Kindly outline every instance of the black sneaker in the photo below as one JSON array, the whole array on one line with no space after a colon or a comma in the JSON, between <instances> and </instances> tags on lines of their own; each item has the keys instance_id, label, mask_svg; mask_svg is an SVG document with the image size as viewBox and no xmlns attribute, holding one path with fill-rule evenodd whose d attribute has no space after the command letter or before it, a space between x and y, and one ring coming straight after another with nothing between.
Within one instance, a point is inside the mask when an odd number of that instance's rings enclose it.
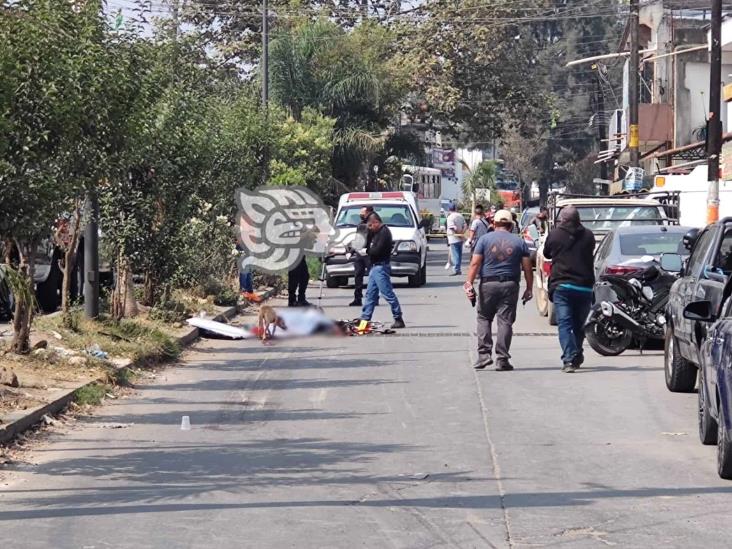
<instances>
[{"instance_id":1,"label":"black sneaker","mask_svg":"<svg viewBox=\"0 0 732 549\"><path fill-rule=\"evenodd\" d=\"M514 370L514 367L508 362L500 362L502 363L498 363L497 367L494 369L497 371L510 371Z\"/></svg>"},{"instance_id":2,"label":"black sneaker","mask_svg":"<svg viewBox=\"0 0 732 549\"><path fill-rule=\"evenodd\" d=\"M296 306L301 307L311 307L312 305L311 303L306 300L301 300L296 303Z\"/></svg>"},{"instance_id":3,"label":"black sneaker","mask_svg":"<svg viewBox=\"0 0 732 549\"><path fill-rule=\"evenodd\" d=\"M393 329L401 329L406 327L404 322L402 318L401 317L396 319L393 323L390 328Z\"/></svg>"},{"instance_id":4,"label":"black sneaker","mask_svg":"<svg viewBox=\"0 0 732 549\"><path fill-rule=\"evenodd\" d=\"M362 305L362 300L360 299L354 299L349 305L349 306L354 307L361 307Z\"/></svg>"},{"instance_id":5,"label":"black sneaker","mask_svg":"<svg viewBox=\"0 0 732 549\"><path fill-rule=\"evenodd\" d=\"M493 360L492 358L488 358L488 359L475 365L474 368L476 370L483 370L489 366L493 365Z\"/></svg>"},{"instance_id":6,"label":"black sneaker","mask_svg":"<svg viewBox=\"0 0 732 549\"><path fill-rule=\"evenodd\" d=\"M572 363L565 363L562 369L562 372L567 373L574 373L578 368L578 366L576 366Z\"/></svg>"},{"instance_id":7,"label":"black sneaker","mask_svg":"<svg viewBox=\"0 0 732 549\"><path fill-rule=\"evenodd\" d=\"M584 362L585 358L583 353L578 353L572 361L572 365L576 368L574 369L579 369Z\"/></svg>"}]
</instances>

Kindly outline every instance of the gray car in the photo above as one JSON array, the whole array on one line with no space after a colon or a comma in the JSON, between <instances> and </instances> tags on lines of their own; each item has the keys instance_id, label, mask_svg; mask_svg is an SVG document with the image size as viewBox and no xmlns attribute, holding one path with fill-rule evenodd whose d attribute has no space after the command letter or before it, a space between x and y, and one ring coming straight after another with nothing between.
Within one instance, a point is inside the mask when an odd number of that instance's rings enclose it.
<instances>
[{"instance_id":1,"label":"gray car","mask_svg":"<svg viewBox=\"0 0 732 549\"><path fill-rule=\"evenodd\" d=\"M689 231L688 227L669 225L637 225L620 227L607 233L595 251L594 262L595 277L599 279L604 274L618 275L629 274L639 268L632 263L640 258L650 256L658 260L663 253L676 253L685 256L689 253L683 242L684 235Z\"/></svg>"}]
</instances>

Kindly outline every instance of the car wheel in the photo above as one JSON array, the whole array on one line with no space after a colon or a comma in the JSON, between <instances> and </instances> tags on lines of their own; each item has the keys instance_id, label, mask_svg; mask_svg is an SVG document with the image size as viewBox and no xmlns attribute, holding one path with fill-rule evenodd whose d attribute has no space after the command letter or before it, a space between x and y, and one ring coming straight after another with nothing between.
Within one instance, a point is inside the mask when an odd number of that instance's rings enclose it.
<instances>
[{"instance_id":1,"label":"car wheel","mask_svg":"<svg viewBox=\"0 0 732 549\"><path fill-rule=\"evenodd\" d=\"M43 282L37 284L36 289L36 298L41 311L45 313L52 313L56 311L60 305L60 298L59 285L61 278L60 270L56 266L52 266L47 279Z\"/></svg>"},{"instance_id":2,"label":"car wheel","mask_svg":"<svg viewBox=\"0 0 732 549\"><path fill-rule=\"evenodd\" d=\"M420 284L418 285L422 286L426 285L427 281L427 268L426 261L420 271Z\"/></svg>"},{"instance_id":3,"label":"car wheel","mask_svg":"<svg viewBox=\"0 0 732 549\"><path fill-rule=\"evenodd\" d=\"M709 408L708 397L704 380L703 370L699 369L699 376L698 401L698 421L699 435L701 443L705 445L714 445L717 441L717 436L718 426L716 422L709 412Z\"/></svg>"},{"instance_id":4,"label":"car wheel","mask_svg":"<svg viewBox=\"0 0 732 549\"><path fill-rule=\"evenodd\" d=\"M342 277L335 277L327 276L326 274L326 284L327 288L337 288L342 285Z\"/></svg>"},{"instance_id":5,"label":"car wheel","mask_svg":"<svg viewBox=\"0 0 732 549\"><path fill-rule=\"evenodd\" d=\"M408 276L408 283L409 287L417 287L420 285L421 277L421 272L418 272L418 273L414 275Z\"/></svg>"},{"instance_id":6,"label":"car wheel","mask_svg":"<svg viewBox=\"0 0 732 549\"><path fill-rule=\"evenodd\" d=\"M721 478L728 479L732 479L732 441L729 440L729 436L726 427L724 412L720 405L717 438L717 462L718 474Z\"/></svg>"},{"instance_id":7,"label":"car wheel","mask_svg":"<svg viewBox=\"0 0 732 549\"><path fill-rule=\"evenodd\" d=\"M688 393L693 392L696 384L697 374L697 370L696 366L685 359L679 354L677 339L673 333L673 326L667 325L665 336L664 351L664 362L665 378L667 387L671 392Z\"/></svg>"}]
</instances>

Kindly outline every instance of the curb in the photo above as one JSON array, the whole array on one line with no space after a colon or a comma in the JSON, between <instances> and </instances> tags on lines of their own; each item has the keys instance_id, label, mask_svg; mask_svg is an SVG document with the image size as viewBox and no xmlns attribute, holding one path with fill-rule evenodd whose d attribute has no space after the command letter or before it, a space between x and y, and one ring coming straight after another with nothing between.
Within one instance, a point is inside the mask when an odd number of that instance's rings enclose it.
<instances>
[{"instance_id":1,"label":"curb","mask_svg":"<svg viewBox=\"0 0 732 549\"><path fill-rule=\"evenodd\" d=\"M70 389L62 389L52 395L50 402L29 410L11 413L3 418L6 422L0 425L0 444L8 442L26 430L41 422L44 416L56 414L65 408L74 398L76 391L86 386L104 382L101 378L77 386ZM192 327L176 338L178 344L183 348L189 346L199 338L200 332L199 328ZM239 305L227 308L212 318L212 320L219 321L228 320L236 316L239 312ZM274 291L270 289L260 294L265 301L274 295ZM115 366L117 372L133 367L134 363Z\"/></svg>"}]
</instances>

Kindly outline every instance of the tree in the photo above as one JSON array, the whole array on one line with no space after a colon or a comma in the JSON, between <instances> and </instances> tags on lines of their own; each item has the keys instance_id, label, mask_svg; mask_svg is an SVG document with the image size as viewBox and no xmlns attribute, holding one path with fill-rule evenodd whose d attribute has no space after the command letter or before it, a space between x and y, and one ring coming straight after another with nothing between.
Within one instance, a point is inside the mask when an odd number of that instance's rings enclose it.
<instances>
[{"instance_id":1,"label":"tree","mask_svg":"<svg viewBox=\"0 0 732 549\"><path fill-rule=\"evenodd\" d=\"M477 201L477 189L488 189L492 191L496 190L495 181L496 183L497 166L494 160L483 161L477 165L475 169L468 178L464 179L462 190L463 195L471 198L471 210L474 208Z\"/></svg>"},{"instance_id":2,"label":"tree","mask_svg":"<svg viewBox=\"0 0 732 549\"><path fill-rule=\"evenodd\" d=\"M364 22L348 32L331 21L319 19L293 25L276 33L271 46L271 78L273 98L281 104L298 120L305 107L310 107L335 120L334 127L333 175L353 188L358 180L365 177L364 170L384 148L390 137L390 130L405 92L406 79L392 58L391 46L395 37L387 30L369 22Z\"/></svg>"},{"instance_id":3,"label":"tree","mask_svg":"<svg viewBox=\"0 0 732 549\"><path fill-rule=\"evenodd\" d=\"M401 54L410 68L411 86L416 92L412 100L414 114L428 114L429 121L434 127L466 141L489 141L503 135L505 119L527 119L544 109L544 97L538 82L535 41L514 20L532 6L531 2L519 8L514 3L486 3L478 0L456 3L449 0L433 0L421 6L420 17L404 21L399 25L402 47Z\"/></svg>"},{"instance_id":4,"label":"tree","mask_svg":"<svg viewBox=\"0 0 732 549\"><path fill-rule=\"evenodd\" d=\"M0 234L12 241L17 251L21 286L32 288L35 271L34 257L36 249L43 239L50 238L52 225L64 211L74 210L73 205L87 185L94 185L105 147L104 133L105 103L102 97L109 73L99 69L104 66L103 23L100 2L73 3L38 0L20 0L0 10L0 55L3 71L0 111L4 113L2 125L0 175ZM11 348L18 353L28 352L30 326L33 314L32 303L17 299L14 314L14 337ZM75 252L70 246L66 261L71 264Z\"/></svg>"}]
</instances>

